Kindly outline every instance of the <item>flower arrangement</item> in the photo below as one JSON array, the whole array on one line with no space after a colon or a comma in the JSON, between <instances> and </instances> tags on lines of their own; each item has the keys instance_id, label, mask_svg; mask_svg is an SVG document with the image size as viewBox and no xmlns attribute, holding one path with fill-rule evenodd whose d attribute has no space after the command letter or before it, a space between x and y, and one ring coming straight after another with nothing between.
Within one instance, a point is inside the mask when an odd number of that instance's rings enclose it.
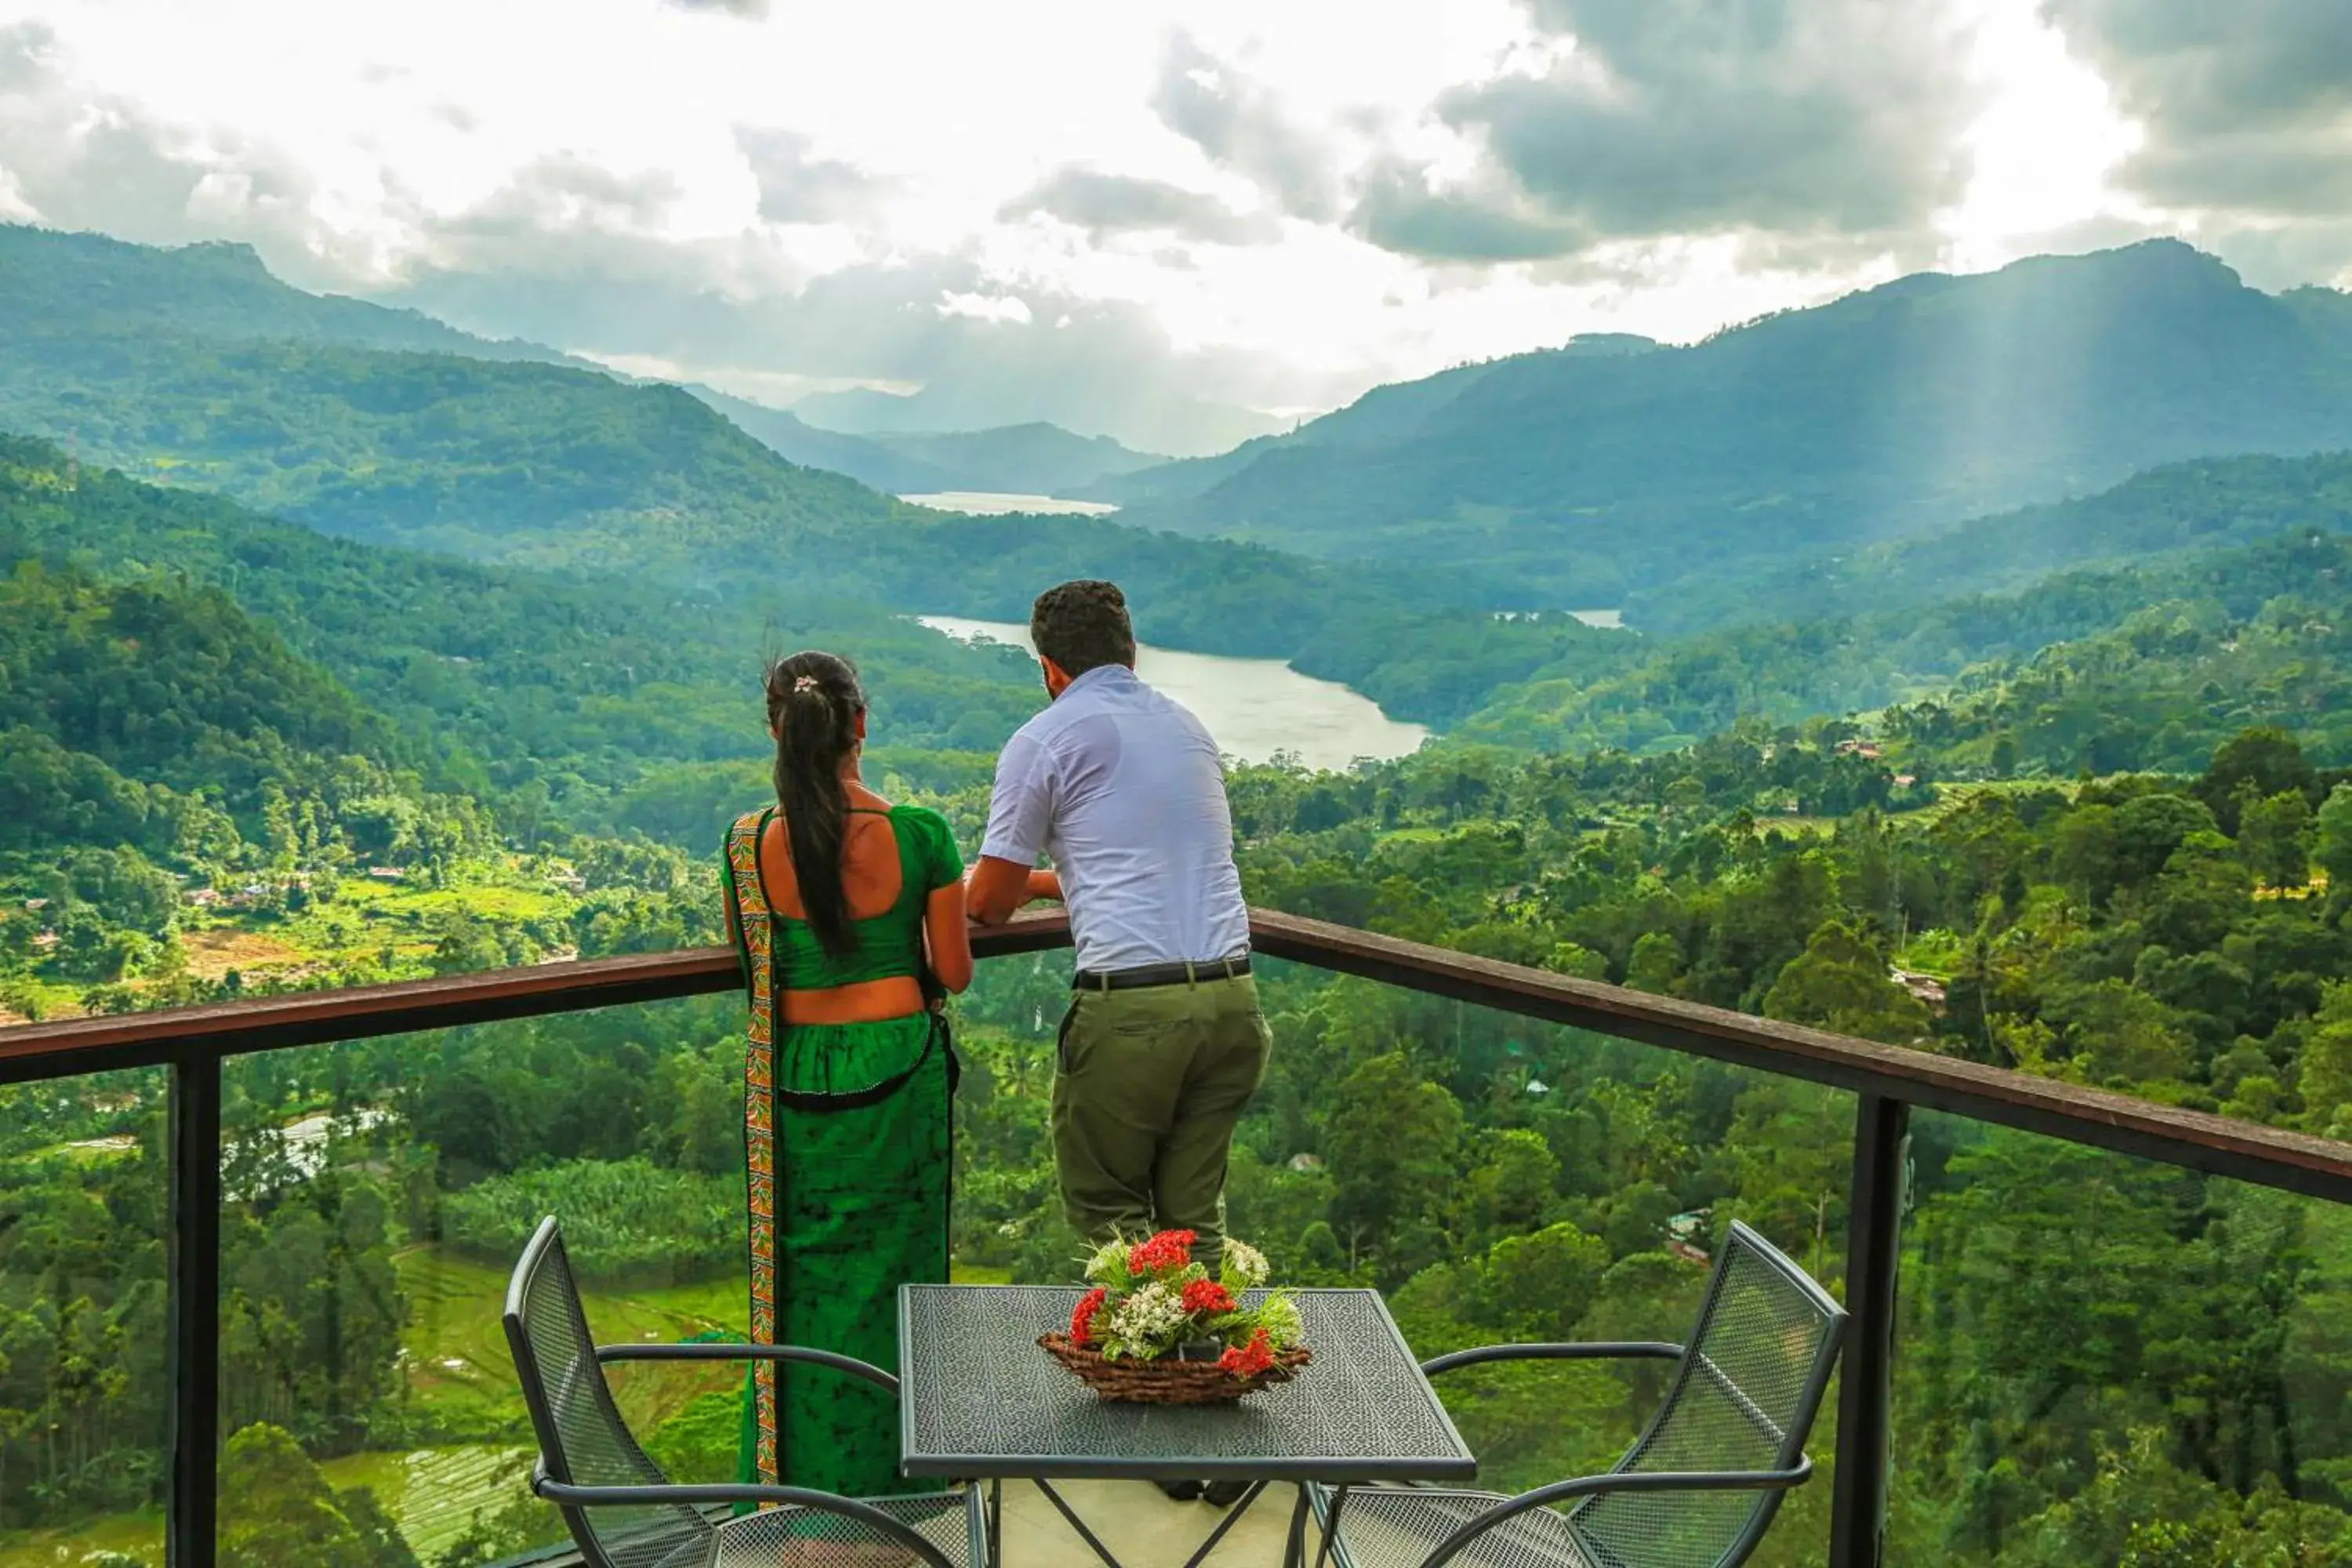
<instances>
[{"instance_id":1,"label":"flower arrangement","mask_svg":"<svg viewBox=\"0 0 2352 1568\"><path fill-rule=\"evenodd\" d=\"M1242 1242L1226 1240L1216 1276L1192 1257L1196 1233L1174 1229L1135 1242L1117 1237L1100 1247L1086 1263L1085 1274L1092 1287L1074 1310L1066 1342L1072 1347L1095 1352L1107 1361L1162 1359L1196 1346L1215 1346L1217 1366L1233 1379L1257 1379L1275 1370L1286 1352L1300 1350L1301 1319L1296 1301L1278 1290L1252 1306L1244 1306L1240 1294L1265 1284L1269 1267L1262 1252Z\"/></svg>"}]
</instances>

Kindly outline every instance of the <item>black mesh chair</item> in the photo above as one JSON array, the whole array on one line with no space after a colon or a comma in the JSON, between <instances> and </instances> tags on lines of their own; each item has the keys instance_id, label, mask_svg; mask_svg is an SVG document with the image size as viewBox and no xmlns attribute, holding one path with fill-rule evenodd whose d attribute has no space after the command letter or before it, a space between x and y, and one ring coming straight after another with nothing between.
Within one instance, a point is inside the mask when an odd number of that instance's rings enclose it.
<instances>
[{"instance_id":1,"label":"black mesh chair","mask_svg":"<svg viewBox=\"0 0 2352 1568\"><path fill-rule=\"evenodd\" d=\"M627 1360L771 1360L824 1366L897 1391L896 1377L854 1358L797 1347L730 1344L593 1345L557 1222L544 1219L513 1272L503 1320L541 1454L532 1481L535 1493L557 1505L589 1568L987 1568L979 1489L859 1500L785 1485L674 1485L637 1444L617 1410L602 1367ZM738 1518L711 1517L719 1506L747 1502L769 1506Z\"/></svg>"},{"instance_id":2,"label":"black mesh chair","mask_svg":"<svg viewBox=\"0 0 2352 1568\"><path fill-rule=\"evenodd\" d=\"M1304 1555L1306 1515L1311 1507L1340 1568L1442 1568L1457 1556L1485 1568L1731 1568L1746 1560L1767 1529L1786 1490L1807 1480L1812 1469L1802 1447L1822 1400L1844 1331L1847 1314L1812 1279L1752 1229L1736 1222L1717 1262L1688 1347L1660 1343L1494 1345L1434 1358L1422 1369L1433 1376L1460 1367L1505 1361L1649 1357L1677 1362L1666 1396L1644 1432L1608 1474L1561 1481L1510 1498L1495 1493L1395 1486L1305 1489L1293 1519L1288 1561Z\"/></svg>"}]
</instances>

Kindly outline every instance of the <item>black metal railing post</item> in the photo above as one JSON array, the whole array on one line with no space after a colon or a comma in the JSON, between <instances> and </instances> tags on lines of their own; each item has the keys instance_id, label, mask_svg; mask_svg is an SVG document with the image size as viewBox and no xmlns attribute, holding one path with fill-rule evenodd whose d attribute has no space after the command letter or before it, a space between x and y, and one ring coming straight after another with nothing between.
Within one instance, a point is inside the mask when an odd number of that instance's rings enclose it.
<instances>
[{"instance_id":1,"label":"black metal railing post","mask_svg":"<svg viewBox=\"0 0 2352 1568\"><path fill-rule=\"evenodd\" d=\"M1908 1163L1908 1104L1867 1091L1858 1096L1850 1207L1845 1298L1850 1321L1842 1370L1830 1555L1831 1568L1882 1568L1891 1445L1891 1384L1895 1331L1896 1278Z\"/></svg>"},{"instance_id":2,"label":"black metal railing post","mask_svg":"<svg viewBox=\"0 0 2352 1568\"><path fill-rule=\"evenodd\" d=\"M215 1568L218 1445L222 1060L215 1050L184 1047L171 1062L167 1121L170 1148L168 1375L171 1391L166 1439L168 1467L166 1563L169 1568Z\"/></svg>"}]
</instances>

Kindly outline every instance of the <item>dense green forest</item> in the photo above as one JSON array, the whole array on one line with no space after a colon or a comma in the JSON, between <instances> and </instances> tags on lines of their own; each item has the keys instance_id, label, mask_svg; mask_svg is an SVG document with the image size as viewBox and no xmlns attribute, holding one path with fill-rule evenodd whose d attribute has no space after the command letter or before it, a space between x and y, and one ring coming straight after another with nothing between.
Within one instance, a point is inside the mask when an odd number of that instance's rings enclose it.
<instances>
[{"instance_id":1,"label":"dense green forest","mask_svg":"<svg viewBox=\"0 0 2352 1568\"><path fill-rule=\"evenodd\" d=\"M1981 519L1867 547L1765 567L1690 574L1668 589L1633 594L1625 604L1627 617L1655 636L1771 617L1793 604L1820 617L1856 616L1980 594L2017 591L2055 572L2105 563L2150 564L2159 557L2217 550L2291 531L2339 533L2352 529L2352 458L2333 452L2310 458L2232 457L2166 466L2143 473L2097 495Z\"/></svg>"},{"instance_id":2,"label":"dense green forest","mask_svg":"<svg viewBox=\"0 0 2352 1568\"><path fill-rule=\"evenodd\" d=\"M1946 727L1923 737L1946 749L1991 730L2013 731L2027 757L2054 770L2113 771L2132 748L2095 743L2102 729L2173 725L2160 765L2189 767L2226 733L2248 723L2289 721L2308 728L2314 749L2334 756L2346 743L2335 696L2352 647L2344 640L2352 538L2301 530L2242 549L2204 552L2142 566L2060 574L2013 594L1966 597L1853 616L1769 621L1671 640L1580 637L1565 644L1567 656L1496 691L1454 728L1457 736L1557 749L1683 747L1748 715L1783 722L1819 713L1850 714L1919 701ZM1484 634L1491 645L1534 644L1556 629L1499 622Z\"/></svg>"},{"instance_id":3,"label":"dense green forest","mask_svg":"<svg viewBox=\"0 0 2352 1568\"><path fill-rule=\"evenodd\" d=\"M1232 786L1253 900L1494 955L2316 1131L2352 1131L2352 945L2337 886L2352 886L2352 793L2274 731L2235 736L2197 774L1955 785L1911 811L1884 808L1884 770L1819 727L1747 731L1666 758L1443 752L1342 777L1244 768ZM2160 1524L2189 1561L2335 1562L2348 1552L2345 1221L2316 1205L1931 1117L1920 1129L1901 1369L1896 1526L1906 1562L2142 1563ZM351 1542L417 1510L327 1486L385 1448L488 1453L520 1432L495 1373L404 1370L401 1346L449 1338L451 1270L491 1279L544 1208L573 1216L591 1287L617 1311L706 1281L713 1329L740 1283L737 1004L724 998L242 1059L232 1070L229 1409L244 1458L320 1489ZM1691 1305L1710 1235L1735 1215L1759 1225L1832 1284L1840 1276L1851 1103L1839 1095L1291 968L1267 978L1278 1049L1236 1150L1233 1219L1292 1279L1379 1283L1423 1351L1511 1336L1671 1334ZM154 1364L117 1353L158 1311L159 1086L135 1075L12 1093L1 1274L14 1281L0 1407L25 1412L7 1463L41 1484L9 1495L16 1527L151 1498ZM978 1278L1062 1278L1075 1245L1054 1216L1043 1134L1060 965L1047 957L992 963L966 1001L955 1250ZM1516 1485L1599 1460L1625 1437L1654 1387L1603 1373L1470 1378L1447 1392L1495 1482ZM735 1439L731 1389L680 1380L628 1394L660 1454L689 1472L723 1472ZM490 1483L437 1560L467 1564L547 1534L551 1521ZM1801 1493L1769 1547L1773 1563L1817 1560L1826 1488ZM283 1129L302 1114L341 1118L320 1167L295 1163ZM2096 1314L2104 1331L2084 1344L2046 1331L2055 1310ZM970 834L984 786L976 777L940 799ZM2088 1229L2060 1194L2089 1192L2105 1216ZM110 1394L74 1367L115 1369Z\"/></svg>"},{"instance_id":4,"label":"dense green forest","mask_svg":"<svg viewBox=\"0 0 2352 1568\"><path fill-rule=\"evenodd\" d=\"M1025 662L951 643L884 612L827 595L785 591L751 601L611 576L499 568L331 538L196 492L145 485L69 459L47 444L0 436L0 569L25 559L65 560L100 575L176 579L221 588L451 765L478 758L495 793L541 785L559 811L592 822L603 796L658 763L758 753L764 737L744 718L761 656L808 643L858 650L881 731L904 746L993 747L1036 705L1033 677Z\"/></svg>"}]
</instances>

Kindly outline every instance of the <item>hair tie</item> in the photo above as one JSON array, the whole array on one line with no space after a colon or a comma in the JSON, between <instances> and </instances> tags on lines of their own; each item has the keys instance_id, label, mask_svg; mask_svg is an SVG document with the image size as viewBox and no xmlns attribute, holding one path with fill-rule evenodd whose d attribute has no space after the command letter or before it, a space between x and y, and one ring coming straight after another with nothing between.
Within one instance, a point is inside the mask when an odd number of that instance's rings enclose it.
<instances>
[{"instance_id":1,"label":"hair tie","mask_svg":"<svg viewBox=\"0 0 2352 1568\"><path fill-rule=\"evenodd\" d=\"M793 689L795 694L818 690L821 683L815 675L804 674L795 679Z\"/></svg>"}]
</instances>

